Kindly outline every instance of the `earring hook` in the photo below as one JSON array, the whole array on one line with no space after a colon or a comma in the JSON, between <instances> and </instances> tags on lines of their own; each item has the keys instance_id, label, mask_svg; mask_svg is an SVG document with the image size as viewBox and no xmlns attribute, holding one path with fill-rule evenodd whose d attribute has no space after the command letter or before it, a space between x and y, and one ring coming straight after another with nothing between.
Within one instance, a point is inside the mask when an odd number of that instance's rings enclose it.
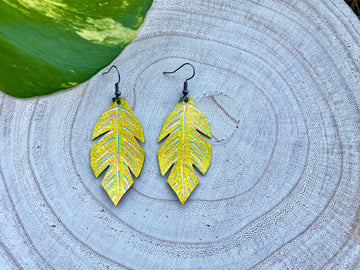
<instances>
[{"instance_id":1,"label":"earring hook","mask_svg":"<svg viewBox=\"0 0 360 270\"><path fill-rule=\"evenodd\" d=\"M185 102L188 102L188 96L187 98L188 92L188 88L187 90L188 84L188 80L192 79L195 75L195 69L193 65L189 63L185 63L173 71L169 72L163 72L163 74L171 74L176 72L180 69L186 65L190 65L191 66L193 70L193 74L189 78L185 79L183 89L183 98Z\"/></svg>"},{"instance_id":2,"label":"earring hook","mask_svg":"<svg viewBox=\"0 0 360 270\"><path fill-rule=\"evenodd\" d=\"M193 72L192 76L186 79L185 81L187 81L191 79L195 76L195 69L193 65L189 63L185 63L183 64L179 67L173 71L169 72L163 72L163 74L169 74L177 72L177 71L186 65L190 65L192 67L193 71Z\"/></svg>"},{"instance_id":3,"label":"earring hook","mask_svg":"<svg viewBox=\"0 0 360 270\"><path fill-rule=\"evenodd\" d=\"M120 73L118 69L115 65L112 65L106 72L102 73L103 75L109 73L112 68L115 68L117 72L118 76L118 80L115 84L115 98L114 96L113 101L117 101L118 106L120 104L120 100L121 92L119 90L119 85L121 78Z\"/></svg>"}]
</instances>

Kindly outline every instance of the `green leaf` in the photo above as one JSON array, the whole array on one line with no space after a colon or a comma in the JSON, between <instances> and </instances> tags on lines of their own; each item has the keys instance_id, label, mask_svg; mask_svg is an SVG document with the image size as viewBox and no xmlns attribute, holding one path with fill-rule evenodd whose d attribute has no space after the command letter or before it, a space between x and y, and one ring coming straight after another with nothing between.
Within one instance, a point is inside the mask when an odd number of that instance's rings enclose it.
<instances>
[{"instance_id":1,"label":"green leaf","mask_svg":"<svg viewBox=\"0 0 360 270\"><path fill-rule=\"evenodd\" d=\"M112 0L102 1L84 0L80 1L68 0L0 0L0 90L12 96L19 97L29 97L48 94L74 86L88 79L101 69L109 64L135 36L144 19L146 14L152 3L152 0Z\"/></svg>"}]
</instances>

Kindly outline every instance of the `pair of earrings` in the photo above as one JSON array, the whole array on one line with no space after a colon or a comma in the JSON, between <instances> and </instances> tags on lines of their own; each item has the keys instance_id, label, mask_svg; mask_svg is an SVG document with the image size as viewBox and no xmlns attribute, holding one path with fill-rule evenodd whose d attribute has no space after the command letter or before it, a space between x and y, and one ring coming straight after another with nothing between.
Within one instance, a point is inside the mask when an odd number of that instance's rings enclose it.
<instances>
[{"instance_id":1,"label":"pair of earrings","mask_svg":"<svg viewBox=\"0 0 360 270\"><path fill-rule=\"evenodd\" d=\"M145 158L145 153L138 141L145 143L143 131L140 122L119 92L120 73L114 64L104 75L114 67L118 74L118 81L115 85L115 96L109 108L101 116L94 127L92 139L103 136L91 149L91 166L96 178L105 170L101 184L116 207L122 197L133 184L132 174L138 177L142 169ZM188 81L194 77L196 69L189 63L185 63L172 72L162 72L168 74L174 73L186 65L190 65L193 70L192 76L184 80L183 95L163 124L158 140L158 142L165 140L157 153L160 171L163 176L170 170L167 182L176 194L182 204L186 201L199 182L195 171L194 166L204 175L210 165L211 157L211 144L204 139L203 134L211 138L210 126L205 116L196 106L192 98L188 96Z\"/></svg>"}]
</instances>

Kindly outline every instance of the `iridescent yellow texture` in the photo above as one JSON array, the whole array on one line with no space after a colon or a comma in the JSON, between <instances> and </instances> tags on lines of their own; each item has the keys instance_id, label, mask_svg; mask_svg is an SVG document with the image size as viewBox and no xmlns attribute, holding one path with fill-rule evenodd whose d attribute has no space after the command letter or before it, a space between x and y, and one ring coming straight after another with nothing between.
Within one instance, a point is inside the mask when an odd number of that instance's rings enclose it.
<instances>
[{"instance_id":1,"label":"iridescent yellow texture","mask_svg":"<svg viewBox=\"0 0 360 270\"><path fill-rule=\"evenodd\" d=\"M177 195L181 203L183 204L197 185L199 181L193 166L194 166L203 174L205 174L211 162L211 144L205 140L199 132L211 138L211 133L209 124L205 116L195 105L191 96L187 102L180 100L164 122L158 141L167 137L163 144L158 151L158 158L161 174L164 176L171 167L171 170L167 182Z\"/></svg>"},{"instance_id":2,"label":"iridescent yellow texture","mask_svg":"<svg viewBox=\"0 0 360 270\"><path fill-rule=\"evenodd\" d=\"M133 184L133 180L130 171L137 177L138 177L142 169L145 157L145 152L141 147L137 139L144 143L144 137L142 128L140 122L126 102L124 98L121 98L119 106L115 101L110 106L101 116L94 127L92 140L103 134L101 139L91 149L91 166L96 177L98 177L105 169L106 171L101 184L111 199L115 206L116 206L122 197Z\"/></svg>"}]
</instances>

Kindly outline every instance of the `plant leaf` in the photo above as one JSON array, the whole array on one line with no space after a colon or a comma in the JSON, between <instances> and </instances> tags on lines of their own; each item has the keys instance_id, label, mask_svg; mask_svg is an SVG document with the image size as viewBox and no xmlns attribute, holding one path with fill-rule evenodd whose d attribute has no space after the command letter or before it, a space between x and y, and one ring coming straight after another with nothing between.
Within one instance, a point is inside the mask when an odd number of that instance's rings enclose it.
<instances>
[{"instance_id":1,"label":"plant leaf","mask_svg":"<svg viewBox=\"0 0 360 270\"><path fill-rule=\"evenodd\" d=\"M180 100L164 122L158 141L159 142L167 136L165 141L158 151L158 157L161 174L164 176L168 170L172 167L167 181L178 197L182 204L186 201L188 197L197 185L199 181L195 172L193 165L203 174L205 174L211 162L211 144L207 142L199 132L211 138L211 133L209 124L205 116L195 105L191 96L187 102Z\"/></svg>"},{"instance_id":2,"label":"plant leaf","mask_svg":"<svg viewBox=\"0 0 360 270\"><path fill-rule=\"evenodd\" d=\"M68 0L54 0L50 1L36 0L0 0L0 90L12 96L19 97L29 97L48 94L74 86L88 79L110 63L135 36L144 19L146 14L152 3L152 0L112 0L102 1L84 0L80 1Z\"/></svg>"},{"instance_id":3,"label":"plant leaf","mask_svg":"<svg viewBox=\"0 0 360 270\"><path fill-rule=\"evenodd\" d=\"M99 136L104 135L91 149L91 166L96 177L98 177L104 170L106 171L101 184L115 205L116 206L122 197L133 184L133 180L130 171L138 178L144 162L145 153L136 139L144 143L144 137L142 128L140 122L126 102L124 98L121 98L119 106L115 101L110 106L101 116L94 127L92 138L93 140Z\"/></svg>"}]
</instances>

